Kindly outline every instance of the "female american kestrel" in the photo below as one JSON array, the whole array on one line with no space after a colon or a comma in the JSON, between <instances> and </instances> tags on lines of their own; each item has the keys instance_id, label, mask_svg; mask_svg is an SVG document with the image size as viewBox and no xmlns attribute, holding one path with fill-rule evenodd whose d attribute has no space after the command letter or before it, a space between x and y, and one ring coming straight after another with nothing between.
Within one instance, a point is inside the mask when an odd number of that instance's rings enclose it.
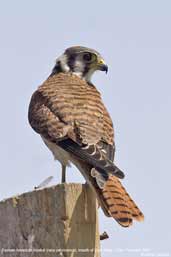
<instances>
[{"instance_id":1,"label":"female american kestrel","mask_svg":"<svg viewBox=\"0 0 171 257\"><path fill-rule=\"evenodd\" d=\"M110 116L102 100L99 92L91 81L91 77L94 72L98 70L107 72L108 68L100 54L95 50L79 46L69 48L58 58L50 76L47 79L34 93L31 99L28 116L30 124L35 131L40 134L44 142L52 152L54 156L62 165L62 182L65 182L65 168L72 163L78 168L96 195L101 207L106 215L115 219L122 226L127 227L131 225L134 219L139 221L143 220L143 214L125 190L120 181L124 177L124 173L114 164L114 157L115 149L113 124Z\"/></svg>"}]
</instances>

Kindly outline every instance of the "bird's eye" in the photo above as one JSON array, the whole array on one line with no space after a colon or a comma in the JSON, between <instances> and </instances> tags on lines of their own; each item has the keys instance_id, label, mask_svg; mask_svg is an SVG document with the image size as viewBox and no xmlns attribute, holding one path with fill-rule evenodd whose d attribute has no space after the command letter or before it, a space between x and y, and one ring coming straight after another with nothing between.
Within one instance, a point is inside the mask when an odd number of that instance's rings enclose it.
<instances>
[{"instance_id":1,"label":"bird's eye","mask_svg":"<svg viewBox=\"0 0 171 257\"><path fill-rule=\"evenodd\" d=\"M90 62L92 59L92 54L90 53L85 53L83 56L83 58L85 61Z\"/></svg>"}]
</instances>

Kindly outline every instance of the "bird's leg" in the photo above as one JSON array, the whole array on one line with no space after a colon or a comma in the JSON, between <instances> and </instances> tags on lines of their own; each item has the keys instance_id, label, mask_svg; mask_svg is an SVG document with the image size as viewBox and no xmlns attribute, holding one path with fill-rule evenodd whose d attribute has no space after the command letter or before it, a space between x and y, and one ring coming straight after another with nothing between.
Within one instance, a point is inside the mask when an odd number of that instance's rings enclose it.
<instances>
[{"instance_id":1,"label":"bird's leg","mask_svg":"<svg viewBox=\"0 0 171 257\"><path fill-rule=\"evenodd\" d=\"M62 164L62 181L60 182L65 183L66 181L66 166Z\"/></svg>"}]
</instances>

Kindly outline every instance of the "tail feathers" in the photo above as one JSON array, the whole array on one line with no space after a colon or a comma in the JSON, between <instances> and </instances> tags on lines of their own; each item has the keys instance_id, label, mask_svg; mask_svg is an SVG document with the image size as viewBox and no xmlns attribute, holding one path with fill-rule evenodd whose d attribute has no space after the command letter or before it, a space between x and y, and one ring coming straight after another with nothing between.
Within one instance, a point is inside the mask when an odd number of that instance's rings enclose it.
<instances>
[{"instance_id":1,"label":"tail feathers","mask_svg":"<svg viewBox=\"0 0 171 257\"><path fill-rule=\"evenodd\" d=\"M101 176L99 177L97 174L97 169L92 169L92 165L88 165L84 162L80 161L73 155L72 161L78 168L81 172L92 189L96 194L98 200L103 211L105 215L109 217L113 217L122 227L128 227L133 224L133 220L143 221L144 216L140 210L135 203L128 194L124 187L122 185L120 181L117 177L113 175L109 175L108 179L104 181Z\"/></svg>"},{"instance_id":2,"label":"tail feathers","mask_svg":"<svg viewBox=\"0 0 171 257\"><path fill-rule=\"evenodd\" d=\"M107 209L110 216L112 216L121 226L125 227L129 227L133 223L133 219L138 220L136 221L141 221L145 218L144 217L142 213L139 209L135 203L128 194L125 189L122 185L118 178L115 178L117 177L111 175L108 180L105 184L104 188L101 191L102 195L102 199L101 204L103 205L102 208L106 210Z\"/></svg>"},{"instance_id":3,"label":"tail feathers","mask_svg":"<svg viewBox=\"0 0 171 257\"><path fill-rule=\"evenodd\" d=\"M125 198L128 204L128 205L131 210L132 215L133 219L134 219L138 221L142 221L144 220L144 216L143 214L135 203L131 198L127 192Z\"/></svg>"}]
</instances>

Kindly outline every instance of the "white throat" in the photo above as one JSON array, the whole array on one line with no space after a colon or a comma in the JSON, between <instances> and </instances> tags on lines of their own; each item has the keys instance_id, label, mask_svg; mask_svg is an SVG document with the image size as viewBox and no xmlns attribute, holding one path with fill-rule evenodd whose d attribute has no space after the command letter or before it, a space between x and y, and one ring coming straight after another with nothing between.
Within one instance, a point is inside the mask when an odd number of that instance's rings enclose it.
<instances>
[{"instance_id":1,"label":"white throat","mask_svg":"<svg viewBox=\"0 0 171 257\"><path fill-rule=\"evenodd\" d=\"M88 71L84 76L85 77L82 77L85 81L91 83L91 78L93 74L95 71L92 69Z\"/></svg>"},{"instance_id":2,"label":"white throat","mask_svg":"<svg viewBox=\"0 0 171 257\"><path fill-rule=\"evenodd\" d=\"M85 67L85 65L83 64L84 63L79 60L75 60L74 67L74 71L71 72L81 78L83 78L83 74Z\"/></svg>"}]
</instances>

